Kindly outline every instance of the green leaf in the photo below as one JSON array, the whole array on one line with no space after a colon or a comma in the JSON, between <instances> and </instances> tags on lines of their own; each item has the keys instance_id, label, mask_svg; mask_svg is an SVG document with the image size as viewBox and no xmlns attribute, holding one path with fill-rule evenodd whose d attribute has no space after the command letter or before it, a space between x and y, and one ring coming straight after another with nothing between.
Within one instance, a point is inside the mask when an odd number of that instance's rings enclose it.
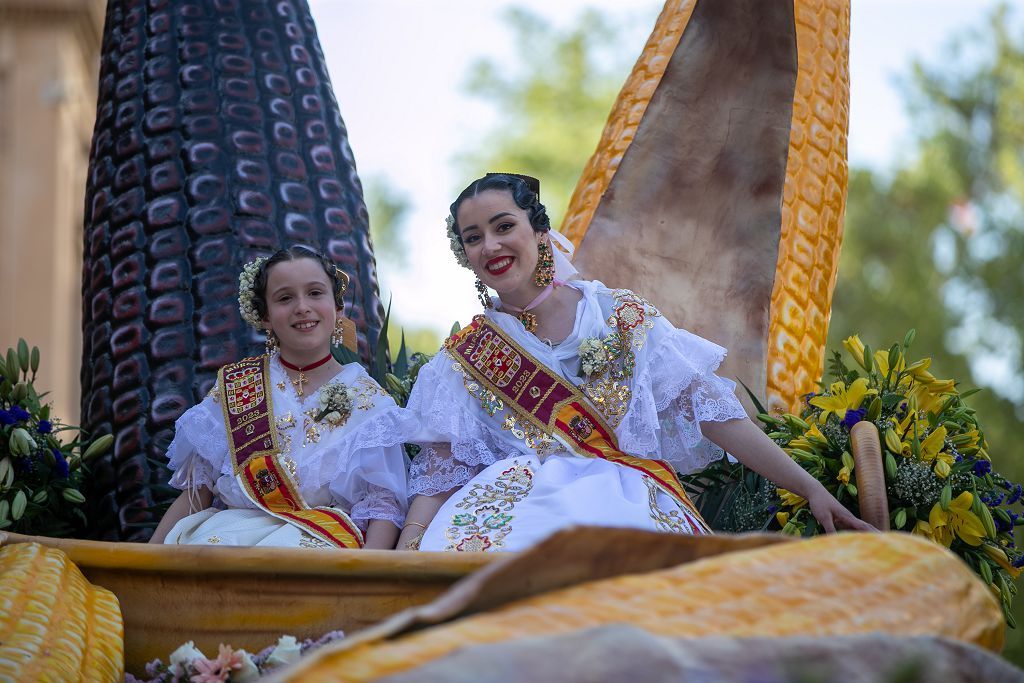
<instances>
[{"instance_id":1,"label":"green leaf","mask_svg":"<svg viewBox=\"0 0 1024 683\"><path fill-rule=\"evenodd\" d=\"M383 385L386 373L390 370L388 340L388 330L390 318L391 301L389 301L382 326L380 334L378 338L375 352L373 366L370 374L378 384Z\"/></svg>"},{"instance_id":2,"label":"green leaf","mask_svg":"<svg viewBox=\"0 0 1024 683\"><path fill-rule=\"evenodd\" d=\"M768 410L763 405L758 398L748 386L741 380L737 378L737 380L745 390L752 403L759 414L768 414Z\"/></svg>"},{"instance_id":3,"label":"green leaf","mask_svg":"<svg viewBox=\"0 0 1024 683\"><path fill-rule=\"evenodd\" d=\"M405 338L404 329L401 334L401 339L400 348L396 359L394 363L393 371L396 376L403 379L409 374L409 358Z\"/></svg>"},{"instance_id":4,"label":"green leaf","mask_svg":"<svg viewBox=\"0 0 1024 683\"><path fill-rule=\"evenodd\" d=\"M461 327L458 321L455 321L452 326L449 333L449 337L455 334L461 330Z\"/></svg>"}]
</instances>

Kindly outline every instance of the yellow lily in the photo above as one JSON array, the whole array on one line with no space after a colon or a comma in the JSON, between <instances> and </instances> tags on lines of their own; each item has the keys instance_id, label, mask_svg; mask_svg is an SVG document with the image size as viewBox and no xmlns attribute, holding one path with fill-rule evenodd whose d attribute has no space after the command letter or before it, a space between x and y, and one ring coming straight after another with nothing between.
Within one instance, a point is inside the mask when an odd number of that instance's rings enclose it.
<instances>
[{"instance_id":1,"label":"yellow lily","mask_svg":"<svg viewBox=\"0 0 1024 683\"><path fill-rule=\"evenodd\" d=\"M950 394L955 393L955 388L950 384L948 388L944 388L945 385L935 384L928 385L917 383L910 390L908 397L917 404L917 409L929 413L937 413Z\"/></svg>"},{"instance_id":2,"label":"yellow lily","mask_svg":"<svg viewBox=\"0 0 1024 683\"><path fill-rule=\"evenodd\" d=\"M790 513L781 511L776 513L776 518L780 526L781 527L785 527L789 519Z\"/></svg>"},{"instance_id":3,"label":"yellow lily","mask_svg":"<svg viewBox=\"0 0 1024 683\"><path fill-rule=\"evenodd\" d=\"M954 538L958 537L969 545L976 547L980 545L986 534L983 523L972 511L973 495L967 490L950 502L948 510L943 510L939 502L934 505L929 514L929 523L933 531L935 541L949 548Z\"/></svg>"},{"instance_id":4,"label":"yellow lily","mask_svg":"<svg viewBox=\"0 0 1024 683\"><path fill-rule=\"evenodd\" d=\"M783 488L777 488L777 492L781 499L782 505L791 508L794 513L808 502L802 497Z\"/></svg>"},{"instance_id":5,"label":"yellow lily","mask_svg":"<svg viewBox=\"0 0 1024 683\"><path fill-rule=\"evenodd\" d=\"M985 553L1010 574L1012 578L1018 578L1022 570L1013 566L1010 562L1004 550L996 546L986 544L982 546Z\"/></svg>"},{"instance_id":6,"label":"yellow lily","mask_svg":"<svg viewBox=\"0 0 1024 683\"><path fill-rule=\"evenodd\" d=\"M830 386L829 395L816 396L810 399L810 404L823 410L819 418L819 423L824 424L830 414L835 414L840 419L845 418L847 410L854 410L858 409L866 396L876 394L877 390L868 388L868 381L864 378L857 378L848 389L842 381L836 382Z\"/></svg>"},{"instance_id":7,"label":"yellow lily","mask_svg":"<svg viewBox=\"0 0 1024 683\"><path fill-rule=\"evenodd\" d=\"M844 484L849 484L851 474L855 466L855 462L852 455L845 450L842 454L841 458L843 465L836 478Z\"/></svg>"},{"instance_id":8,"label":"yellow lily","mask_svg":"<svg viewBox=\"0 0 1024 683\"><path fill-rule=\"evenodd\" d=\"M945 478L949 476L954 459L952 454L941 451L944 446L947 432L945 426L938 426L920 445L920 459L925 462L935 461L935 474L941 478Z\"/></svg>"},{"instance_id":9,"label":"yellow lily","mask_svg":"<svg viewBox=\"0 0 1024 683\"><path fill-rule=\"evenodd\" d=\"M790 441L788 447L814 452L819 447L827 446L828 440L820 430L816 424L812 424L808 430L801 436Z\"/></svg>"},{"instance_id":10,"label":"yellow lily","mask_svg":"<svg viewBox=\"0 0 1024 683\"><path fill-rule=\"evenodd\" d=\"M913 535L920 535L930 540L935 541L934 531L929 523L922 520L918 520L911 532Z\"/></svg>"},{"instance_id":11,"label":"yellow lily","mask_svg":"<svg viewBox=\"0 0 1024 683\"><path fill-rule=\"evenodd\" d=\"M878 350L873 355L874 364L876 365L880 374L884 377L889 373L888 350ZM901 372L905 367L905 360L901 352L898 355L894 370L894 373Z\"/></svg>"},{"instance_id":12,"label":"yellow lily","mask_svg":"<svg viewBox=\"0 0 1024 683\"><path fill-rule=\"evenodd\" d=\"M862 367L866 369L866 365L864 357L865 346L858 335L854 335L842 341L842 345L858 364Z\"/></svg>"}]
</instances>

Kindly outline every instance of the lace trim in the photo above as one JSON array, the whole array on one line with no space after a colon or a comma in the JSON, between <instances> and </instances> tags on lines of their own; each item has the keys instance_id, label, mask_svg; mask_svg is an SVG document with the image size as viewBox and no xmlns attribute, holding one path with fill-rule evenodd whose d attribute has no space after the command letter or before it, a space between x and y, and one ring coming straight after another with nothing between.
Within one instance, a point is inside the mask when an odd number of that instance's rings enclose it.
<instances>
[{"instance_id":1,"label":"lace trim","mask_svg":"<svg viewBox=\"0 0 1024 683\"><path fill-rule=\"evenodd\" d=\"M687 473L702 469L722 456L724 451L703 437L699 422L717 422L746 417L746 413L734 393L736 383L713 374L727 354L724 349L683 330L674 330L654 349L640 376L636 379L633 401L626 418L618 431L621 443L629 445L629 451L641 454L657 454L668 461L679 471ZM671 368L675 373L667 377L666 368Z\"/></svg>"},{"instance_id":2,"label":"lace trim","mask_svg":"<svg viewBox=\"0 0 1024 683\"><path fill-rule=\"evenodd\" d=\"M453 456L441 453L436 446L429 445L422 448L412 462L410 469L409 497L418 495L431 496L465 485L477 474L484 469L483 465L470 466L459 461Z\"/></svg>"},{"instance_id":3,"label":"lace trim","mask_svg":"<svg viewBox=\"0 0 1024 683\"><path fill-rule=\"evenodd\" d=\"M390 448L404 443L417 429L416 419L396 405L354 426L347 427L345 435L337 441L321 447L311 449L298 464L299 475L305 483L315 488L330 484L364 460L358 454L369 450Z\"/></svg>"},{"instance_id":4,"label":"lace trim","mask_svg":"<svg viewBox=\"0 0 1024 683\"><path fill-rule=\"evenodd\" d=\"M419 418L422 424L434 437L429 441L417 442L422 446L429 446L431 442L438 443L449 442L453 456L467 465L480 465L487 466L514 454L506 453L507 447L500 439L500 426L493 423L484 423L478 418L479 409L476 405L468 406L466 393L461 382L461 376L444 365L456 362L447 353L442 351L420 370L415 388L406 407Z\"/></svg>"},{"instance_id":5,"label":"lace trim","mask_svg":"<svg viewBox=\"0 0 1024 683\"><path fill-rule=\"evenodd\" d=\"M366 496L351 507L350 516L364 531L370 520L377 519L388 521L400 528L403 524L405 519L405 509L400 506L392 492L377 486L370 485Z\"/></svg>"}]
</instances>

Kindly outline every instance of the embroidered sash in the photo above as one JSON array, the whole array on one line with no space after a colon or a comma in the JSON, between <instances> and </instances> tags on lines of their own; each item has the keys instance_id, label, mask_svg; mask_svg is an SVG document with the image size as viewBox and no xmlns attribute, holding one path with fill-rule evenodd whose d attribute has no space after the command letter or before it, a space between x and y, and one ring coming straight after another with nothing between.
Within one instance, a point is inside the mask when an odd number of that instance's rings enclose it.
<instances>
[{"instance_id":1,"label":"embroidered sash","mask_svg":"<svg viewBox=\"0 0 1024 683\"><path fill-rule=\"evenodd\" d=\"M613 430L576 387L540 363L488 319L478 314L469 326L452 335L444 345L467 373L496 396L520 419L552 435L578 455L604 459L645 474L662 490L687 510L706 533L712 533L687 495L672 467L662 460L635 457L625 453L618 446Z\"/></svg>"},{"instance_id":2,"label":"embroidered sash","mask_svg":"<svg viewBox=\"0 0 1024 683\"><path fill-rule=\"evenodd\" d=\"M343 511L327 507L310 507L303 499L297 485L280 460L281 449L278 434L274 426L272 395L270 389L268 355L246 359L223 367L219 372L218 385L222 393L222 407L235 476L248 498L268 514L294 525L309 534L339 548L361 548L364 542L361 531Z\"/></svg>"}]
</instances>

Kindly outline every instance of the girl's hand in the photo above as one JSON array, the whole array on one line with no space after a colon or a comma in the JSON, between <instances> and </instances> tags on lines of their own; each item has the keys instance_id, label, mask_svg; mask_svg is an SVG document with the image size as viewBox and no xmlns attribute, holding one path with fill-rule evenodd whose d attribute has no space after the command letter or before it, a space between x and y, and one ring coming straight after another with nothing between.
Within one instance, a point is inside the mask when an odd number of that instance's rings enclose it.
<instances>
[{"instance_id":1,"label":"girl's hand","mask_svg":"<svg viewBox=\"0 0 1024 683\"><path fill-rule=\"evenodd\" d=\"M808 500L808 504L812 513L827 533L835 533L838 528L856 531L878 531L875 527L861 520L854 515L824 488L820 487Z\"/></svg>"}]
</instances>

